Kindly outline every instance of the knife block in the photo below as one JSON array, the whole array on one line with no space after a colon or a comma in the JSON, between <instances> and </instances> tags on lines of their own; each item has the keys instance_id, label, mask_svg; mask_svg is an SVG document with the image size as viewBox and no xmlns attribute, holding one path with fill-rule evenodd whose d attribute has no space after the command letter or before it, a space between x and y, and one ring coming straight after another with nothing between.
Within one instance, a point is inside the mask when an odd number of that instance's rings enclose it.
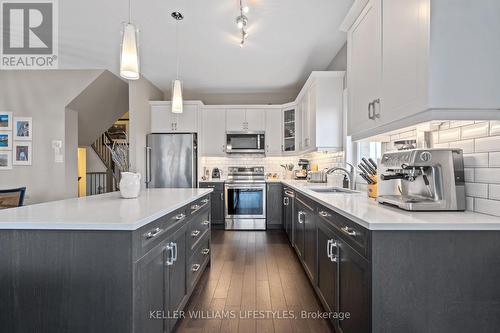
<instances>
[{"instance_id":1,"label":"knife block","mask_svg":"<svg viewBox=\"0 0 500 333\"><path fill-rule=\"evenodd\" d=\"M374 181L376 183L372 184L368 184L368 188L367 186L368 192L368 196L371 198L377 198L378 194L378 180L376 175L370 175L370 179Z\"/></svg>"}]
</instances>

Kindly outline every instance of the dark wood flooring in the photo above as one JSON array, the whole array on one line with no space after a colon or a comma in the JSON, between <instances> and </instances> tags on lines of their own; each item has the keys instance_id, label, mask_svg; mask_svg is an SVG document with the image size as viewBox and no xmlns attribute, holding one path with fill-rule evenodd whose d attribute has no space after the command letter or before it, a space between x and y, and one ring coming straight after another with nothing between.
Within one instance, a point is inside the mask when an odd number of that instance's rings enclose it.
<instances>
[{"instance_id":1,"label":"dark wood flooring","mask_svg":"<svg viewBox=\"0 0 500 333\"><path fill-rule=\"evenodd\" d=\"M301 311L323 311L305 274L283 231L228 231L212 230L212 264L204 273L186 308L186 318L179 323L177 332L305 332L332 332L328 324L324 319L301 319ZM281 317L270 316L263 319L245 318L248 310L261 310L258 315L276 311ZM212 315L209 319L193 318L189 316L189 311L201 311L205 316ZM222 319L216 315L223 313L234 314L236 318ZM285 314L289 316L293 313L298 319L284 318Z\"/></svg>"}]
</instances>

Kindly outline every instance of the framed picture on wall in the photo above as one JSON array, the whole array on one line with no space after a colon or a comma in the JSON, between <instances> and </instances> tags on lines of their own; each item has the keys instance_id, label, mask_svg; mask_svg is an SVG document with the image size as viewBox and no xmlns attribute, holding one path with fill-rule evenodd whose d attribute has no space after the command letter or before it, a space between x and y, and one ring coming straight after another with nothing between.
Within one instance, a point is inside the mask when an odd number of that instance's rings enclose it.
<instances>
[{"instance_id":1,"label":"framed picture on wall","mask_svg":"<svg viewBox=\"0 0 500 333\"><path fill-rule=\"evenodd\" d=\"M0 111L0 131L11 130L12 130L12 112Z\"/></svg>"},{"instance_id":2,"label":"framed picture on wall","mask_svg":"<svg viewBox=\"0 0 500 333\"><path fill-rule=\"evenodd\" d=\"M0 151L12 150L12 133L10 132L4 132L0 131Z\"/></svg>"},{"instance_id":3,"label":"framed picture on wall","mask_svg":"<svg viewBox=\"0 0 500 333\"><path fill-rule=\"evenodd\" d=\"M0 151L0 170L8 170L12 169L12 151Z\"/></svg>"},{"instance_id":4,"label":"framed picture on wall","mask_svg":"<svg viewBox=\"0 0 500 333\"><path fill-rule=\"evenodd\" d=\"M30 142L16 142L18 141L14 142L13 155L13 165L32 165L32 143Z\"/></svg>"},{"instance_id":5,"label":"framed picture on wall","mask_svg":"<svg viewBox=\"0 0 500 333\"><path fill-rule=\"evenodd\" d=\"M32 118L30 117L14 117L14 124L13 128L14 132L14 140L32 140Z\"/></svg>"}]
</instances>

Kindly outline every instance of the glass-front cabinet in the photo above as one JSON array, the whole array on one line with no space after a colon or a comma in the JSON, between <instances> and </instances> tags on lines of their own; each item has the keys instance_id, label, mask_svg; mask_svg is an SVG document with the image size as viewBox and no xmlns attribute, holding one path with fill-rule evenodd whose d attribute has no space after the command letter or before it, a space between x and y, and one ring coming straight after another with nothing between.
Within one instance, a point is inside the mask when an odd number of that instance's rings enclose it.
<instances>
[{"instance_id":1,"label":"glass-front cabinet","mask_svg":"<svg viewBox=\"0 0 500 333\"><path fill-rule=\"evenodd\" d=\"M297 130L298 126L297 119L298 121L296 107L285 108L283 111L283 152L294 152L298 151L297 143L298 141L296 140L298 136Z\"/></svg>"}]
</instances>

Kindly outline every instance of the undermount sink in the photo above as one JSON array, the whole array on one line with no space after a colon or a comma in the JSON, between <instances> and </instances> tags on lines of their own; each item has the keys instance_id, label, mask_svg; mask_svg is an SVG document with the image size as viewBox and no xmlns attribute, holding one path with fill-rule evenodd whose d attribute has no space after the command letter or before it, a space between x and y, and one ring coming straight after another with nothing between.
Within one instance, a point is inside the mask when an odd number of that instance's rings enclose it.
<instances>
[{"instance_id":1,"label":"undermount sink","mask_svg":"<svg viewBox=\"0 0 500 333\"><path fill-rule=\"evenodd\" d=\"M361 193L358 191L352 190L339 187L320 187L316 188L310 188L310 190L319 193L339 193L352 194Z\"/></svg>"}]
</instances>

